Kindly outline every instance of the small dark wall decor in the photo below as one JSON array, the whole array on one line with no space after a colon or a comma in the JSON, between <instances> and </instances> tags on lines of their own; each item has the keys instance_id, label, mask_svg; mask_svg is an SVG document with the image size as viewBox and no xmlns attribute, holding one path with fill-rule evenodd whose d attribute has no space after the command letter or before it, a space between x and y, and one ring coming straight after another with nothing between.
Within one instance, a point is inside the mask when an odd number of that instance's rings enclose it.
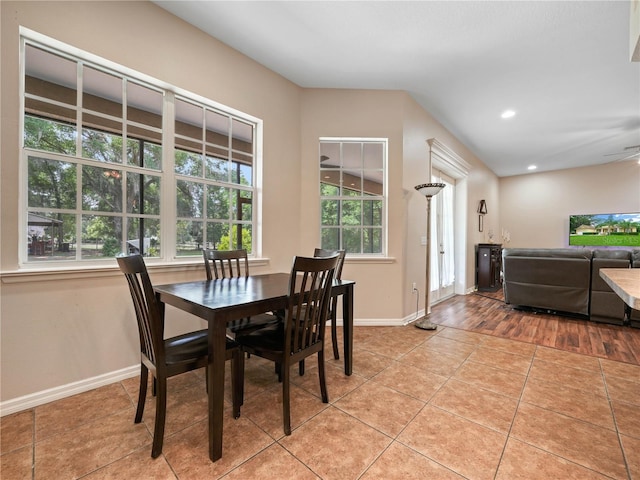
<instances>
[{"instance_id":1,"label":"small dark wall decor","mask_svg":"<svg viewBox=\"0 0 640 480\"><path fill-rule=\"evenodd\" d=\"M488 213L486 202L483 198L483 200L480 200L478 208L479 220L479 232L483 232L483 219L484 215Z\"/></svg>"}]
</instances>

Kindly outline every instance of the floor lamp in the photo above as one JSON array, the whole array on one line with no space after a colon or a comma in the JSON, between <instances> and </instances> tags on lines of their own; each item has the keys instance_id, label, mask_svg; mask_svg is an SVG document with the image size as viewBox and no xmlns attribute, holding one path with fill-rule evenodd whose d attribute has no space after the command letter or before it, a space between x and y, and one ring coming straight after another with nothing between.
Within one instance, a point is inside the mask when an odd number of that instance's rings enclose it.
<instances>
[{"instance_id":1,"label":"floor lamp","mask_svg":"<svg viewBox=\"0 0 640 480\"><path fill-rule=\"evenodd\" d=\"M415 327L427 330L434 330L438 327L429 320L430 310L430 260L431 238L431 198L439 193L446 185L442 183L428 183L416 186L414 188L427 198L427 231L426 262L425 302L424 317L416 322L415 323Z\"/></svg>"}]
</instances>

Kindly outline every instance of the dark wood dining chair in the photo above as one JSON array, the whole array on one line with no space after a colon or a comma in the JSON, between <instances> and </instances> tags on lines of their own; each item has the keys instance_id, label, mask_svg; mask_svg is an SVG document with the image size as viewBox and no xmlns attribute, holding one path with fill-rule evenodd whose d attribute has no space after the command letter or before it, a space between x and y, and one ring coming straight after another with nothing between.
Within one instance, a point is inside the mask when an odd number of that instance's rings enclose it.
<instances>
[{"instance_id":1,"label":"dark wood dining chair","mask_svg":"<svg viewBox=\"0 0 640 480\"><path fill-rule=\"evenodd\" d=\"M329 309L329 313L328 315L331 322L331 334L334 358L336 359L340 359L337 335L337 297L332 297ZM319 248L314 249L314 257L329 257L338 254L338 263L335 272L334 279L341 280L342 271L346 254L345 250L330 250Z\"/></svg>"},{"instance_id":2,"label":"dark wood dining chair","mask_svg":"<svg viewBox=\"0 0 640 480\"><path fill-rule=\"evenodd\" d=\"M226 250L203 249L203 254L207 280L231 278L247 278L249 275L249 268L248 257L246 249L230 250ZM227 324L227 331L234 336L238 336L246 334L263 327L280 322L281 318L274 314L265 313L249 317L235 320Z\"/></svg>"},{"instance_id":3,"label":"dark wood dining chair","mask_svg":"<svg viewBox=\"0 0 640 480\"><path fill-rule=\"evenodd\" d=\"M249 334L238 337L237 341L245 352L273 361L277 366L283 387L283 422L285 435L291 435L290 406L290 375L291 365L299 362L312 355L317 354L320 386L322 401L328 404L328 396L325 377L324 360L324 337L333 280L338 260L337 256L322 258L295 257L290 276L288 299L284 322L259 329Z\"/></svg>"},{"instance_id":4,"label":"dark wood dining chair","mask_svg":"<svg viewBox=\"0 0 640 480\"><path fill-rule=\"evenodd\" d=\"M136 315L139 333L141 365L140 384L137 408L134 423L140 423L143 416L147 389L148 373L153 375L156 399L156 412L151 457L156 458L162 451L166 412L167 378L207 366L208 360L208 347L207 330L200 330L169 338L164 339L164 309L157 299L142 256L138 255L116 257L120 269L127 279ZM244 356L237 343L231 339L227 339L226 348L226 359L232 361L232 397L234 418L238 418L243 400Z\"/></svg>"}]
</instances>

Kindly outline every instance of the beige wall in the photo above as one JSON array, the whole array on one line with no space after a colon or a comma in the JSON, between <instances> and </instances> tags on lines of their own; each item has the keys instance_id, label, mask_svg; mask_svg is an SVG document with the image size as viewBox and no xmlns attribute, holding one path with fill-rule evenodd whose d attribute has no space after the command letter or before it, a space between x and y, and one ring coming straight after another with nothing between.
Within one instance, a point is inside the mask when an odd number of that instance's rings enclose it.
<instances>
[{"instance_id":1,"label":"beige wall","mask_svg":"<svg viewBox=\"0 0 640 480\"><path fill-rule=\"evenodd\" d=\"M427 138L437 137L473 166L467 182L468 199L464 208L474 213L479 198L487 199L491 215L497 215L497 178L405 92L381 91L302 89L149 2L4 2L0 2L2 67L1 76L1 126L0 311L2 402L73 384L137 365L137 333L125 283L116 268L69 273L43 272L29 275L17 272L18 242L19 155L18 126L19 116L18 29L19 25L264 120L263 211L263 254L268 260L253 271L289 271L293 254L308 253L319 243L317 149L319 136L389 137L389 253L391 261L347 261L343 275L356 280L355 321L396 323L408 317L416 308L408 286L414 280L423 285L424 251L418 242L425 228L424 201L412 187L426 180ZM158 284L203 277L200 264L186 267L164 266L150 267L152 280ZM169 308L168 335L201 326L202 322ZM470 252L478 238L475 215L469 216L464 234ZM466 288L473 287L473 254L466 259Z\"/></svg>"},{"instance_id":2,"label":"beige wall","mask_svg":"<svg viewBox=\"0 0 640 480\"><path fill-rule=\"evenodd\" d=\"M507 229L511 234L511 242L506 247L534 247L555 248L568 246L569 214L622 213L640 212L640 167L635 160L624 162L617 162L597 166L578 168L501 178L499 184L501 209L499 227Z\"/></svg>"}]
</instances>

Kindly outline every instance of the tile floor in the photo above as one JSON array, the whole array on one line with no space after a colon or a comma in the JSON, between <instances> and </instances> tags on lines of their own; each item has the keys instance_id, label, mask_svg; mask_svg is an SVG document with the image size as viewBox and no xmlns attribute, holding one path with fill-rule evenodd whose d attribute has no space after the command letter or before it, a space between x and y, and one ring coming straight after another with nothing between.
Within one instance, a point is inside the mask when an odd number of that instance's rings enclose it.
<instances>
[{"instance_id":1,"label":"tile floor","mask_svg":"<svg viewBox=\"0 0 640 480\"><path fill-rule=\"evenodd\" d=\"M237 479L510 479L640 479L640 366L612 361L445 327L429 332L410 327L355 327L354 375L344 377L341 361L327 361L330 404L320 402L316 363L308 359L305 377L293 375L292 400L292 436L282 435L280 388L271 364L252 356L246 363L245 402L240 419L233 420L228 402L225 416L223 458L216 463L209 462L206 429L206 397L202 371L189 373L170 380L167 423L163 454L153 461L150 456L154 411L153 398L148 398L143 424L133 424L138 378L134 378L1 418L1 477L6 480L29 479L193 479L214 478Z\"/></svg>"}]
</instances>

